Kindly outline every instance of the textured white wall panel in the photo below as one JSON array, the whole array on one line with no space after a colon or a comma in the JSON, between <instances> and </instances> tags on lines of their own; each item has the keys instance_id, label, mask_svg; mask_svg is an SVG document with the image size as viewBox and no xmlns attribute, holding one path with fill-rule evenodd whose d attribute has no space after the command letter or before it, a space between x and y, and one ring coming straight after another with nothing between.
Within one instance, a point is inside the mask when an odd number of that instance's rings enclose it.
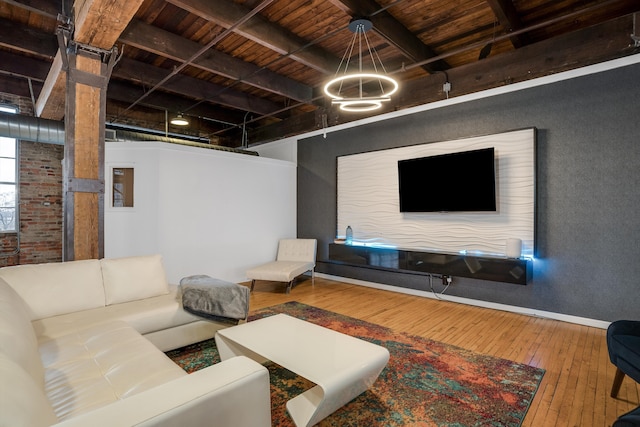
<instances>
[{"instance_id":1,"label":"textured white wall panel","mask_svg":"<svg viewBox=\"0 0 640 427\"><path fill-rule=\"evenodd\" d=\"M379 246L387 245L399 248L445 252L458 252L463 251L493 255L504 255L507 238L520 238L523 243L522 256L532 256L534 251L535 199L535 128L492 135L417 145L339 157L337 167L337 236L344 237L347 225L352 226L355 243ZM398 160L416 158L485 148L494 147L496 156L497 212L460 213L401 213L399 209L397 164Z\"/></svg>"}]
</instances>

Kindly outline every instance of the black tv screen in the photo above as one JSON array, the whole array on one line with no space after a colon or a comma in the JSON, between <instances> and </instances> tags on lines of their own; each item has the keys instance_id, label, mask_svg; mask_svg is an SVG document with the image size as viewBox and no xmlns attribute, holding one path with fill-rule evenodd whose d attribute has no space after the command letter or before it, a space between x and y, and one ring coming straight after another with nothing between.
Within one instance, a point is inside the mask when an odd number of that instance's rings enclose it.
<instances>
[{"instance_id":1,"label":"black tv screen","mask_svg":"<svg viewBox=\"0 0 640 427\"><path fill-rule=\"evenodd\" d=\"M481 149L398 161L399 196L400 212L479 212L496 211L496 193L494 148Z\"/></svg>"}]
</instances>

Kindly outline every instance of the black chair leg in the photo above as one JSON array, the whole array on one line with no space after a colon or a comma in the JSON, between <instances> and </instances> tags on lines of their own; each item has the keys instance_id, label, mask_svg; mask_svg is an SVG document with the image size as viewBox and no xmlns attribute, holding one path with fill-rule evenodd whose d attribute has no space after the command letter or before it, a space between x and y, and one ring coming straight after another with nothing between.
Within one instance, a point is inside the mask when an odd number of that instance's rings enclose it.
<instances>
[{"instance_id":1,"label":"black chair leg","mask_svg":"<svg viewBox=\"0 0 640 427\"><path fill-rule=\"evenodd\" d=\"M250 290L251 293L254 289L255 283L255 279L252 279Z\"/></svg>"},{"instance_id":2,"label":"black chair leg","mask_svg":"<svg viewBox=\"0 0 640 427\"><path fill-rule=\"evenodd\" d=\"M616 398L617 396L623 380L625 376L625 373L618 368L617 369L611 391L611 397Z\"/></svg>"}]
</instances>

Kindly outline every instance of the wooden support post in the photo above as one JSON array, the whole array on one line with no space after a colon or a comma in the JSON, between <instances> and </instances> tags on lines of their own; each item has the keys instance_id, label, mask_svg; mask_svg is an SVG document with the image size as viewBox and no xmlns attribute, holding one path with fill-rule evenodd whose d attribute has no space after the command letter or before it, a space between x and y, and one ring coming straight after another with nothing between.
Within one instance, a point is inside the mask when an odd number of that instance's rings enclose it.
<instances>
[{"instance_id":1,"label":"wooden support post","mask_svg":"<svg viewBox=\"0 0 640 427\"><path fill-rule=\"evenodd\" d=\"M63 257L64 261L98 258L104 257L104 141L106 98L106 91L112 65L107 61L114 55L71 43L65 58L68 60L65 123L66 134L63 167L64 219L64 234Z\"/></svg>"},{"instance_id":2,"label":"wooden support post","mask_svg":"<svg viewBox=\"0 0 640 427\"><path fill-rule=\"evenodd\" d=\"M63 167L64 226L63 235L63 260L98 258L104 257L104 137L107 84L115 62L116 52L114 45L144 0L62 0L63 14L58 16L58 27L57 34L59 49L36 104L37 115L43 118L60 120L64 112L66 134Z\"/></svg>"}]
</instances>

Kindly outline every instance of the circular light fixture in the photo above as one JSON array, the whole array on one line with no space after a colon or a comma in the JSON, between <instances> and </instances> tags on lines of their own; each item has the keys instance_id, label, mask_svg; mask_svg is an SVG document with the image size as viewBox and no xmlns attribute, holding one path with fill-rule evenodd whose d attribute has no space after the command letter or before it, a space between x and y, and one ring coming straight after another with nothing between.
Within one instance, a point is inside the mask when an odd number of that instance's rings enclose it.
<instances>
[{"instance_id":1,"label":"circular light fixture","mask_svg":"<svg viewBox=\"0 0 640 427\"><path fill-rule=\"evenodd\" d=\"M384 72L384 67L380 58L370 44L365 32L373 27L370 20L362 18L357 18L350 21L349 28L354 34L353 38L344 55L335 77L324 85L323 90L326 95L332 99L332 104L340 105L340 109L344 111L357 112L371 111L382 107L382 102L389 102L392 94L398 92L399 86L395 79L387 75L378 72L378 65ZM357 72L348 73L349 61L357 40L360 50L357 54L357 62L358 68ZM363 72L362 38L365 42L373 71ZM339 74L344 63L343 75ZM365 83L369 87L365 95ZM344 88L349 94L342 94Z\"/></svg>"},{"instance_id":2,"label":"circular light fixture","mask_svg":"<svg viewBox=\"0 0 640 427\"><path fill-rule=\"evenodd\" d=\"M324 91L326 95L332 98L332 103L340 105L340 109L344 111L359 112L371 111L382 107L382 102L388 102L392 94L396 93L399 88L398 83L392 78L382 74L368 73L357 73L353 74L347 74L333 79L326 83L324 87ZM363 96L361 91L359 97L344 97L340 95L340 90L345 83L348 85L362 85L366 80L377 80L380 87L381 92L378 96L370 97ZM385 82L388 87L385 89Z\"/></svg>"},{"instance_id":3,"label":"circular light fixture","mask_svg":"<svg viewBox=\"0 0 640 427\"><path fill-rule=\"evenodd\" d=\"M341 110L351 112L361 112L372 111L382 107L381 99L377 101L371 100L356 100L348 101L337 101L334 103L339 103Z\"/></svg>"},{"instance_id":4,"label":"circular light fixture","mask_svg":"<svg viewBox=\"0 0 640 427\"><path fill-rule=\"evenodd\" d=\"M186 118L185 119L181 113L176 116L177 117L172 118L170 122L172 125L183 126L187 126L189 125L189 121Z\"/></svg>"}]
</instances>

